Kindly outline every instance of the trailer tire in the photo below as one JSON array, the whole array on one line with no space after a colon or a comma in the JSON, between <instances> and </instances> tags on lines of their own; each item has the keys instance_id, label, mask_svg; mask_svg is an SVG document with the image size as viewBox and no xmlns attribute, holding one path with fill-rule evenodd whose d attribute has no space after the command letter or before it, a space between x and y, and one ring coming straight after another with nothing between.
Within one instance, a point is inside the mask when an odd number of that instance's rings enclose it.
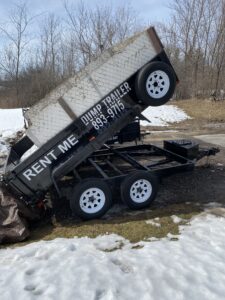
<instances>
[{"instance_id":1,"label":"trailer tire","mask_svg":"<svg viewBox=\"0 0 225 300\"><path fill-rule=\"evenodd\" d=\"M137 171L125 177L124 181L121 184L121 197L123 202L130 208L135 210L145 208L149 206L155 198L157 194L158 190L158 182L157 177L156 177L148 172L144 171Z\"/></svg>"},{"instance_id":2,"label":"trailer tire","mask_svg":"<svg viewBox=\"0 0 225 300\"><path fill-rule=\"evenodd\" d=\"M168 102L171 98L174 92L176 85L176 77L175 73L172 68L168 64L159 61L155 61L148 64L143 67L138 73L135 80L135 91L137 96L140 101L149 106L159 106L164 104Z\"/></svg>"},{"instance_id":3,"label":"trailer tire","mask_svg":"<svg viewBox=\"0 0 225 300\"><path fill-rule=\"evenodd\" d=\"M99 218L105 214L112 205L112 194L110 189L107 183L106 183L100 179L94 179L90 179L84 180L77 184L74 189L73 196L70 201L70 205L72 212L80 217L85 220L96 219L94 218Z\"/></svg>"}]
</instances>

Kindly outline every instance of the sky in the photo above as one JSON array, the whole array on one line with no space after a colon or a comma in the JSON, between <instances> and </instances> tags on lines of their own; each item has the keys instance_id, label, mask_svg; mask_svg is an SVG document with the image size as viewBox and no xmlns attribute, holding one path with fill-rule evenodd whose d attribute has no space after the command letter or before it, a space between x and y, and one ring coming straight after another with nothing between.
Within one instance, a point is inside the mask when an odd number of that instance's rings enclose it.
<instances>
[{"instance_id":1,"label":"sky","mask_svg":"<svg viewBox=\"0 0 225 300\"><path fill-rule=\"evenodd\" d=\"M100 5L111 3L116 6L129 2L133 9L138 12L140 19L143 19L144 23L153 23L159 21L167 21L169 18L169 10L168 5L174 0L109 0L111 1L105 0L83 0L87 5L93 6L97 4ZM49 12L54 13L57 15L62 15L63 9L63 0L27 0L27 3L30 9L32 14L37 14L45 12ZM3 20L15 3L21 3L21 0L0 0L0 19ZM75 4L79 2L79 0L70 0L70 2Z\"/></svg>"}]
</instances>

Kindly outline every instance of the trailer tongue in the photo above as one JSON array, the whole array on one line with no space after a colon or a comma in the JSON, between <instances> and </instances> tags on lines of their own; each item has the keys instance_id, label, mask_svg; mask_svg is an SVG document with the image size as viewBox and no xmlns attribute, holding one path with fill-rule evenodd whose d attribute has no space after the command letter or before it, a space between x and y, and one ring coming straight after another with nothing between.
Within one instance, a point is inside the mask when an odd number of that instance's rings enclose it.
<instances>
[{"instance_id":1,"label":"trailer tongue","mask_svg":"<svg viewBox=\"0 0 225 300\"><path fill-rule=\"evenodd\" d=\"M34 106L25 114L29 127L24 137L11 148L5 166L2 182L7 189L18 199L32 207L44 200L50 186L54 186L59 198L61 194L62 179L67 177L73 187L73 191L68 198L72 212L84 219L90 219L101 217L110 207L112 203L112 191L117 188L122 199L130 208L135 209L147 207L153 201L157 194L158 184L158 177L177 172L193 169L195 162L201 157L215 154L217 149L200 150L197 144L187 141L166 141L163 148L152 145L145 145L129 147L122 147L108 146L116 139L121 142L130 141L135 135L127 129L129 122L133 124L130 128L138 128L135 120L147 106L159 106L169 101L173 94L178 80L174 70L154 29L150 28L105 52L97 60L86 67L74 77L67 80Z\"/></svg>"}]
</instances>

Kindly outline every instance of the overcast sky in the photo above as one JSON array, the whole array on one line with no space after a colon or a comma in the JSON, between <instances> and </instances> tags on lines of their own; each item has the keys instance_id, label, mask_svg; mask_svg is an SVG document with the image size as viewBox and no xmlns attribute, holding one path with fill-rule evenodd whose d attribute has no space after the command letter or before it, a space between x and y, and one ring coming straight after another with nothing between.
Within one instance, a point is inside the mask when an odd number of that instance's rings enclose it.
<instances>
[{"instance_id":1,"label":"overcast sky","mask_svg":"<svg viewBox=\"0 0 225 300\"><path fill-rule=\"evenodd\" d=\"M168 7L169 3L174 0L110 0L112 1L104 0L83 0L87 5L93 6L97 3L98 4L104 4L111 3L116 6L125 3L129 2L134 9L139 13L139 17L142 18L145 22L152 23L158 21L168 21L168 14L169 10ZM54 13L58 15L62 15L63 9L63 0L27 0L28 5L32 14L35 14L43 12L49 12ZM1 20L4 20L6 16L15 3L20 3L25 1L13 0L0 0L0 16ZM76 4L80 0L70 0L70 3Z\"/></svg>"}]
</instances>

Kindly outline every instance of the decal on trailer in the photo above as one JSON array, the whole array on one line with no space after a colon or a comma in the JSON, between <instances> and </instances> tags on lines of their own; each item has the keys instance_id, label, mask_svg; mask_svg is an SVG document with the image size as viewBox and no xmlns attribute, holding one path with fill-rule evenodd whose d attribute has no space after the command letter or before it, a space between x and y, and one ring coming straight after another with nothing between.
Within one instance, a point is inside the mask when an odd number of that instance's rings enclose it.
<instances>
[{"instance_id":1,"label":"decal on trailer","mask_svg":"<svg viewBox=\"0 0 225 300\"><path fill-rule=\"evenodd\" d=\"M29 181L31 181L33 177L35 177L41 173L50 165L55 161L57 160L59 155L65 153L75 146L78 142L79 140L75 137L76 136L72 134L63 141L58 144L55 148L47 153L47 154L37 161L26 170L23 172L23 176Z\"/></svg>"},{"instance_id":2,"label":"decal on trailer","mask_svg":"<svg viewBox=\"0 0 225 300\"><path fill-rule=\"evenodd\" d=\"M114 90L107 96L96 105L83 115L81 118L82 123L86 126L90 125L91 124L94 128L94 129L98 130L104 127L105 127L105 125L109 123L109 119L113 119L119 116L125 109L125 107L121 100L121 98L122 98L131 91L131 87L130 87L128 82L124 82L124 83Z\"/></svg>"},{"instance_id":3,"label":"decal on trailer","mask_svg":"<svg viewBox=\"0 0 225 300\"><path fill-rule=\"evenodd\" d=\"M82 123L86 126L90 125L97 131L103 128L108 126L112 120L116 119L121 116L122 113L125 112L125 106L121 99L132 90L128 82L124 82L103 99L97 104L84 114L80 119ZM76 145L79 141L74 134L72 134L57 145L54 149L50 151L41 158L34 163L22 173L26 180L31 181L35 177L40 174L54 162L56 161L61 154L65 154L67 152Z\"/></svg>"}]
</instances>

